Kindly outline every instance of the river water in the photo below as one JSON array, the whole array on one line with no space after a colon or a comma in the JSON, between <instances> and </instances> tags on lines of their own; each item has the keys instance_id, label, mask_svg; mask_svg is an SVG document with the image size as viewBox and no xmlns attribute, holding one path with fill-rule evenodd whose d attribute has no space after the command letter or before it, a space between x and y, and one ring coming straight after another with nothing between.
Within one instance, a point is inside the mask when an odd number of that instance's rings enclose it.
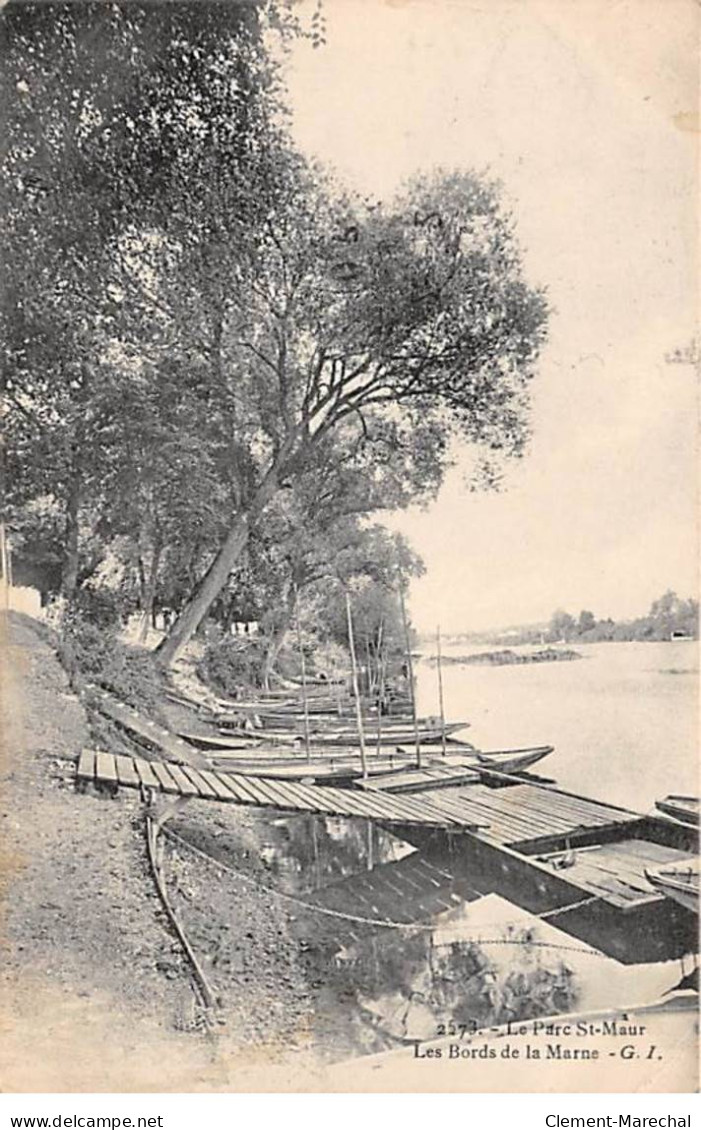
<instances>
[{"instance_id":1,"label":"river water","mask_svg":"<svg viewBox=\"0 0 701 1130\"><path fill-rule=\"evenodd\" d=\"M391 905L401 912L436 890L413 870L425 858L382 828L359 820L292 817L272 821L261 816L259 863L267 870L266 883L298 900L290 929L304 938L316 984L315 1039L323 1055L333 1058L374 1052L439 1034L446 1024L491 1025L513 1019L654 999L674 985L679 975L676 963L622 965L576 944L576 940L493 893L478 899L485 889L476 874L462 887L452 886L452 909L423 906L415 919L426 926L378 929L371 922ZM644 812L652 809L655 799L672 792L697 794L697 644L683 641L668 643L610 643L577 647L582 659L495 667L445 662L442 672L447 720L470 720L464 735L482 750L552 744L556 751L537 766L537 773L551 777L563 788ZM437 669L427 655L416 664L418 710L423 716L438 713ZM446 648L446 660L467 654L467 648ZM450 859L432 861L451 870Z\"/></svg>"},{"instance_id":2,"label":"river water","mask_svg":"<svg viewBox=\"0 0 701 1130\"><path fill-rule=\"evenodd\" d=\"M495 666L444 664L442 668L446 720L469 720L471 728L460 734L482 750L548 744L556 749L535 771L554 778L562 788L644 812L650 810L656 799L669 793L698 794L698 644L692 640L672 642L573 644L583 658L571 661ZM417 663L417 702L420 714L438 714L437 667L427 662ZM489 649L462 647L443 648L446 660ZM515 652L539 650L516 647Z\"/></svg>"}]
</instances>

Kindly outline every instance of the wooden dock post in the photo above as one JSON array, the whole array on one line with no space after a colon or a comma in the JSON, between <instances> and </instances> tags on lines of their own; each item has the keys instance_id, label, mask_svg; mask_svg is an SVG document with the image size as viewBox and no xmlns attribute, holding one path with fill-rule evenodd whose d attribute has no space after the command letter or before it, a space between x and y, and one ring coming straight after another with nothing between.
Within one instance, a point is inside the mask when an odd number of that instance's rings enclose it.
<instances>
[{"instance_id":1,"label":"wooden dock post","mask_svg":"<svg viewBox=\"0 0 701 1130\"><path fill-rule=\"evenodd\" d=\"M307 763L311 761L308 702L306 676L306 666L299 621L297 618L296 625L296 630L298 647L300 655L301 666L302 686L304 729L305 746Z\"/></svg>"},{"instance_id":2,"label":"wooden dock post","mask_svg":"<svg viewBox=\"0 0 701 1130\"><path fill-rule=\"evenodd\" d=\"M353 691L355 700L360 753L363 779L367 778L368 774L365 748L362 712L358 682L352 618L350 596L346 591L346 605L349 645L351 661Z\"/></svg>"},{"instance_id":3,"label":"wooden dock post","mask_svg":"<svg viewBox=\"0 0 701 1130\"><path fill-rule=\"evenodd\" d=\"M437 627L437 667L439 698L439 705L441 725L441 732L442 754L446 757L445 709L444 711L444 699L442 673L442 661L440 624Z\"/></svg>"},{"instance_id":4,"label":"wooden dock post","mask_svg":"<svg viewBox=\"0 0 701 1130\"><path fill-rule=\"evenodd\" d=\"M421 750L417 719L413 664L411 652L411 644L406 613L405 603L402 583L400 578L399 587L400 603L405 637L406 639L406 650L408 677L410 686L412 714L415 739L415 744L417 764L417 768L421 768Z\"/></svg>"},{"instance_id":5,"label":"wooden dock post","mask_svg":"<svg viewBox=\"0 0 701 1130\"><path fill-rule=\"evenodd\" d=\"M4 520L0 524L0 570L2 574L2 602L6 612L9 608L9 602L11 582L10 569L9 561L10 557L5 525Z\"/></svg>"},{"instance_id":6,"label":"wooden dock post","mask_svg":"<svg viewBox=\"0 0 701 1130\"><path fill-rule=\"evenodd\" d=\"M381 617L378 633L377 652L378 673L377 696L377 741L376 750L378 758L381 754L382 732L383 706L384 694L384 642L383 637L384 617Z\"/></svg>"}]
</instances>

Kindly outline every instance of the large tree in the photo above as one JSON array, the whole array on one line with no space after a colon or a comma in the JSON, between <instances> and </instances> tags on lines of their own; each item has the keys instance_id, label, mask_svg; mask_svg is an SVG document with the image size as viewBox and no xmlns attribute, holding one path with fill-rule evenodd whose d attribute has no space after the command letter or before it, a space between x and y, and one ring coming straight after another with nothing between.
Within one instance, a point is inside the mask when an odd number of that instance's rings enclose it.
<instances>
[{"instance_id":1,"label":"large tree","mask_svg":"<svg viewBox=\"0 0 701 1130\"><path fill-rule=\"evenodd\" d=\"M502 212L497 186L464 172L413 181L401 197L387 206L342 195L316 170L281 152L278 164L278 198L249 256L228 265L230 283L220 342L220 390L239 435L245 435L255 464L244 495L231 514L227 534L161 648L161 661L169 664L183 648L224 586L244 549L252 527L285 482L304 473L318 448L351 423L364 438L369 453L392 452L410 428L431 437L422 457L428 462L456 436L498 453L520 454L527 434L527 387L545 330L547 311L543 293L526 285L510 218Z\"/></svg>"},{"instance_id":2,"label":"large tree","mask_svg":"<svg viewBox=\"0 0 701 1130\"><path fill-rule=\"evenodd\" d=\"M145 608L152 602L164 560L189 588L180 614L160 652L165 664L178 654L239 567L250 532L268 520L281 491L315 473L328 446L359 447L353 463L379 491L388 467L397 477L411 463L426 479L439 479L452 438L460 437L496 453L521 453L527 432L527 388L547 322L545 297L525 283L510 219L501 208L497 186L465 173L421 178L389 205L350 197L293 152L281 128L275 78L264 51L259 4L9 4L1 16L6 49L1 92L9 125L0 171L8 275L3 315L9 493L17 506L52 495L64 529L63 589L69 597L79 581L79 539L86 517L130 538Z\"/></svg>"}]
</instances>

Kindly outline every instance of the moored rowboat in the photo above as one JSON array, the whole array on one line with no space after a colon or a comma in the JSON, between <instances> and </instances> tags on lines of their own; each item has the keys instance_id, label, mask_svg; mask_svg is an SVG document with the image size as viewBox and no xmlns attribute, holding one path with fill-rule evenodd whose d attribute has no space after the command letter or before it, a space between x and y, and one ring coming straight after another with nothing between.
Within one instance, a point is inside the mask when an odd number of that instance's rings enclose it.
<instances>
[{"instance_id":1,"label":"moored rowboat","mask_svg":"<svg viewBox=\"0 0 701 1130\"><path fill-rule=\"evenodd\" d=\"M370 783L369 787L388 792L417 793L438 789L444 789L472 782L517 784L518 780L513 780L513 775L540 760L553 751L552 745L527 749L504 750L487 753L469 748L461 755L452 753L442 757L436 747L422 751L421 767L416 766L415 761L391 775ZM410 747L403 746L397 751L410 757L415 751Z\"/></svg>"},{"instance_id":2,"label":"moored rowboat","mask_svg":"<svg viewBox=\"0 0 701 1130\"><path fill-rule=\"evenodd\" d=\"M698 913L699 905L699 870L697 857L690 857L688 861L680 861L675 866L646 870L645 874L648 881L655 889L668 898L689 910Z\"/></svg>"},{"instance_id":3,"label":"moored rowboat","mask_svg":"<svg viewBox=\"0 0 701 1130\"><path fill-rule=\"evenodd\" d=\"M499 772L510 774L521 772L544 758L553 752L554 747L549 745L536 747L507 750L482 751L476 749L475 756L480 765L486 769L493 769Z\"/></svg>"},{"instance_id":4,"label":"moored rowboat","mask_svg":"<svg viewBox=\"0 0 701 1130\"><path fill-rule=\"evenodd\" d=\"M439 760L444 764L475 764L484 770L492 769L496 772L507 774L518 773L528 768L553 752L554 747L549 745L507 750L481 751L469 744L452 742L445 757ZM414 751L412 746L401 744L397 746L398 752L410 756ZM435 757L436 749L432 748L425 752Z\"/></svg>"},{"instance_id":5,"label":"moored rowboat","mask_svg":"<svg viewBox=\"0 0 701 1130\"><path fill-rule=\"evenodd\" d=\"M690 796L676 795L672 794L655 802L655 806L663 813L687 824L699 824L699 798Z\"/></svg>"},{"instance_id":6,"label":"moored rowboat","mask_svg":"<svg viewBox=\"0 0 701 1130\"><path fill-rule=\"evenodd\" d=\"M415 741L416 734L413 728L404 724L400 726L368 726L364 728L364 738L368 746L376 746L379 740L381 746L396 746ZM332 730L311 730L310 736L313 744L319 746L346 746L359 741L356 727L349 726ZM418 725L418 738L420 743L437 743L441 741L441 724L433 725ZM450 734L465 728L470 724L465 722L446 723L445 733ZM273 737L280 732L270 731L265 733ZM284 736L289 736L289 732L283 732Z\"/></svg>"}]
</instances>

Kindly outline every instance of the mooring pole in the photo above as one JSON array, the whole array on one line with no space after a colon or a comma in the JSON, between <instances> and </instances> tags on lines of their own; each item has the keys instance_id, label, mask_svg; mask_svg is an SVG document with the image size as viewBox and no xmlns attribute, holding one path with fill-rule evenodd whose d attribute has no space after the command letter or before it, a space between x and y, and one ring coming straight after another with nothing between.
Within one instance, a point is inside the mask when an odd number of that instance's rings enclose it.
<instances>
[{"instance_id":1,"label":"mooring pole","mask_svg":"<svg viewBox=\"0 0 701 1130\"><path fill-rule=\"evenodd\" d=\"M9 589L10 585L8 563L8 557L6 533L5 525L4 521L0 521L0 570L2 573L2 593L3 597L2 602L6 610L9 608Z\"/></svg>"},{"instance_id":2,"label":"mooring pole","mask_svg":"<svg viewBox=\"0 0 701 1130\"><path fill-rule=\"evenodd\" d=\"M305 747L307 762L311 761L308 702L306 676L306 666L300 627L298 618L297 620L296 627L297 640L301 663L302 686L303 706Z\"/></svg>"},{"instance_id":3,"label":"mooring pole","mask_svg":"<svg viewBox=\"0 0 701 1130\"><path fill-rule=\"evenodd\" d=\"M346 592L346 605L349 647L351 660L352 680L353 691L355 700L357 725L358 731L360 755L362 770L362 775L364 779L368 776L360 695L358 681L350 597Z\"/></svg>"},{"instance_id":4,"label":"mooring pole","mask_svg":"<svg viewBox=\"0 0 701 1130\"><path fill-rule=\"evenodd\" d=\"M441 640L440 626L437 626L437 667L439 698L439 703L441 726L441 732L442 754L446 757L446 745L445 718L442 667Z\"/></svg>"},{"instance_id":5,"label":"mooring pole","mask_svg":"<svg viewBox=\"0 0 701 1130\"><path fill-rule=\"evenodd\" d=\"M400 602L406 645L407 670L411 694L411 705L415 739L415 744L417 768L421 768L421 750L417 719L413 664L411 652L411 645L403 589L403 587L400 580L399 588Z\"/></svg>"},{"instance_id":6,"label":"mooring pole","mask_svg":"<svg viewBox=\"0 0 701 1130\"><path fill-rule=\"evenodd\" d=\"M376 747L378 759L381 755L382 733L383 704L384 696L384 662L383 658L384 650L383 632L384 622L384 617L382 617L380 623L378 631L377 650L377 685L378 689L377 698L377 745Z\"/></svg>"}]
</instances>

